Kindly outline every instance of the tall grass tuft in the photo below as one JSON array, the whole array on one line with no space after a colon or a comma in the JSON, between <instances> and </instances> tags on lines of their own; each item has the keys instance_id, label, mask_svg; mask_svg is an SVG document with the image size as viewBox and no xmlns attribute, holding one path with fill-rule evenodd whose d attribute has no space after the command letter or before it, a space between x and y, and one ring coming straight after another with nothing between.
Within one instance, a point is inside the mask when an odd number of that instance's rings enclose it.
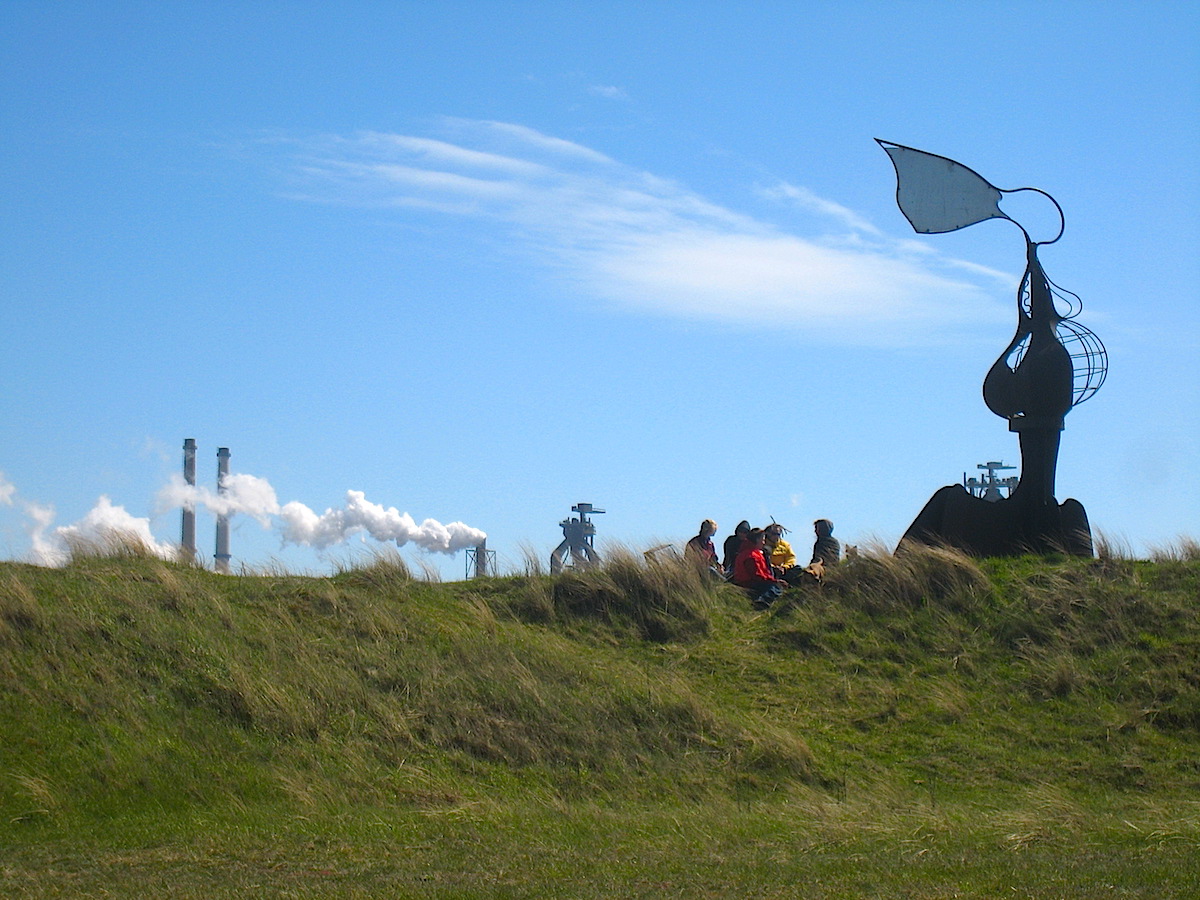
<instances>
[{"instance_id":1,"label":"tall grass tuft","mask_svg":"<svg viewBox=\"0 0 1200 900\"><path fill-rule=\"evenodd\" d=\"M1135 555L1131 545L1126 538L1097 529L1094 533L1094 546L1097 557L1102 560L1111 561L1132 560Z\"/></svg>"},{"instance_id":2,"label":"tall grass tuft","mask_svg":"<svg viewBox=\"0 0 1200 900\"><path fill-rule=\"evenodd\" d=\"M64 535L64 541L67 547L67 558L68 564L90 559L140 559L159 558L152 548L137 536L126 531L108 530L101 532L98 536L88 537L71 534Z\"/></svg>"},{"instance_id":3,"label":"tall grass tuft","mask_svg":"<svg viewBox=\"0 0 1200 900\"><path fill-rule=\"evenodd\" d=\"M389 546L383 546L372 550L365 558L360 557L350 562L340 563L334 576L335 580L364 587L386 590L410 583L414 580L411 568L397 549Z\"/></svg>"},{"instance_id":4,"label":"tall grass tuft","mask_svg":"<svg viewBox=\"0 0 1200 900\"><path fill-rule=\"evenodd\" d=\"M44 621L40 605L32 588L14 572L7 572L0 582L0 646L10 640L16 640L26 633L37 631L44 627Z\"/></svg>"},{"instance_id":5,"label":"tall grass tuft","mask_svg":"<svg viewBox=\"0 0 1200 900\"><path fill-rule=\"evenodd\" d=\"M989 590L989 580L974 558L954 548L912 543L893 553L881 545L869 545L845 563L826 572L826 590L871 613L892 612L932 604L953 608L965 608L975 605Z\"/></svg>"},{"instance_id":6,"label":"tall grass tuft","mask_svg":"<svg viewBox=\"0 0 1200 900\"><path fill-rule=\"evenodd\" d=\"M529 577L547 575L547 567L537 549L531 544L524 542L519 545L522 564L519 571Z\"/></svg>"},{"instance_id":7,"label":"tall grass tuft","mask_svg":"<svg viewBox=\"0 0 1200 900\"><path fill-rule=\"evenodd\" d=\"M1200 541L1186 536L1181 536L1174 543L1162 546L1153 546L1150 551L1150 558L1156 562L1189 562L1200 561Z\"/></svg>"},{"instance_id":8,"label":"tall grass tuft","mask_svg":"<svg viewBox=\"0 0 1200 900\"><path fill-rule=\"evenodd\" d=\"M609 551L604 563L598 567L566 570L553 584L553 603L559 614L568 619L593 619L612 625L631 624L645 640L662 643L692 639L706 635L710 625L710 608L722 585L690 562L674 558L655 561L621 547Z\"/></svg>"}]
</instances>

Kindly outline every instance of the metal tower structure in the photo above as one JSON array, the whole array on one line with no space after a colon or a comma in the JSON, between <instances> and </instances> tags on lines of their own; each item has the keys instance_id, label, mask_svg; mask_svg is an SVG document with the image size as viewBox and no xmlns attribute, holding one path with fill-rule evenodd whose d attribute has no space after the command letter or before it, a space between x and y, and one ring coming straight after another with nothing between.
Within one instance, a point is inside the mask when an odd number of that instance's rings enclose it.
<instances>
[{"instance_id":1,"label":"metal tower structure","mask_svg":"<svg viewBox=\"0 0 1200 900\"><path fill-rule=\"evenodd\" d=\"M471 579L485 577L496 574L496 551L487 549L486 538L475 547L466 549L466 578Z\"/></svg>"},{"instance_id":2,"label":"metal tower structure","mask_svg":"<svg viewBox=\"0 0 1200 900\"><path fill-rule=\"evenodd\" d=\"M216 531L216 547L214 555L215 568L217 572L228 574L230 570L230 523L228 514L222 514L217 516ZM218 460L218 495L222 497L228 492L227 479L229 475L229 462L231 454L229 448L218 448L217 456Z\"/></svg>"},{"instance_id":3,"label":"metal tower structure","mask_svg":"<svg viewBox=\"0 0 1200 900\"><path fill-rule=\"evenodd\" d=\"M187 560L194 559L196 552L196 514L194 504L185 503L182 508L181 521L181 549ZM190 487L196 487L196 455L197 447L195 439L189 438L184 441L183 448L184 452L183 475L185 484Z\"/></svg>"},{"instance_id":4,"label":"metal tower structure","mask_svg":"<svg viewBox=\"0 0 1200 900\"><path fill-rule=\"evenodd\" d=\"M965 471L963 477L963 487L973 496L992 502L1000 500L1012 495L1020 480L1016 475L997 479L995 472L1003 470L1015 470L1016 466L1006 465L1001 461L991 461L977 465L977 469L986 470L986 476L968 478Z\"/></svg>"},{"instance_id":5,"label":"metal tower structure","mask_svg":"<svg viewBox=\"0 0 1200 900\"><path fill-rule=\"evenodd\" d=\"M605 510L596 508L590 503L580 503L574 505L571 509L579 514L578 518L567 518L560 523L565 538L550 556L551 574L558 574L563 571L568 552L573 566L587 568L599 563L600 558L594 549L595 526L587 516L594 514L604 514Z\"/></svg>"}]
</instances>

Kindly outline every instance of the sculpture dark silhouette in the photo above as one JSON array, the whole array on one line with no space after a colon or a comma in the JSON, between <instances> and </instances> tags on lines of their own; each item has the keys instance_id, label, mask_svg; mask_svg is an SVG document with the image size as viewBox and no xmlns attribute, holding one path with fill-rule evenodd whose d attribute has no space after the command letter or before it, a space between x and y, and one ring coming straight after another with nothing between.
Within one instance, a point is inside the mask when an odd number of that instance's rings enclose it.
<instances>
[{"instance_id":1,"label":"sculpture dark silhouette","mask_svg":"<svg viewBox=\"0 0 1200 900\"><path fill-rule=\"evenodd\" d=\"M1070 498L1059 505L1054 496L1059 443L1067 411L1096 392L1107 374L1107 354L1095 334L1072 320L1083 306L1073 294L1074 303L1053 287L1038 259L1037 247L1058 241L1064 228L1051 241L1033 242L1027 231L998 208L1003 193L960 162L879 140L897 169L897 203L918 233L940 233L956 230L995 217L1015 222L1025 236L1027 267L1017 295L1018 322L1015 336L985 376L983 387L984 402L992 412L1008 421L1010 431L1018 433L1022 463L1019 482L1009 497L991 502L971 495L959 484L938 489L907 530L900 541L950 545L980 556L1015 555L1028 552L1061 552L1089 556L1093 554L1090 526L1083 505ZM1060 315L1055 305L1056 296L1068 302L1069 313ZM1039 189L1019 188L1042 193L1062 212L1053 198Z\"/></svg>"},{"instance_id":2,"label":"sculpture dark silhouette","mask_svg":"<svg viewBox=\"0 0 1200 900\"><path fill-rule=\"evenodd\" d=\"M596 508L590 503L578 503L572 507L572 512L579 512L579 517L566 519L559 523L563 530L564 539L552 553L550 562L551 574L559 574L564 570L568 554L575 568L585 569L599 564L600 558L594 547L595 524L588 518L589 514L603 514L605 510Z\"/></svg>"}]
</instances>

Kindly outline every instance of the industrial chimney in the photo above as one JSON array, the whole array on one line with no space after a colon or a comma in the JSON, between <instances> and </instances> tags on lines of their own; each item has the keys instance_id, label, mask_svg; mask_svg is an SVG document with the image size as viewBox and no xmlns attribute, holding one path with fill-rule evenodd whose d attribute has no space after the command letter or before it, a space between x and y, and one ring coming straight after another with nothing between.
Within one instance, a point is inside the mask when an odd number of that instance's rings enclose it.
<instances>
[{"instance_id":1,"label":"industrial chimney","mask_svg":"<svg viewBox=\"0 0 1200 900\"><path fill-rule=\"evenodd\" d=\"M182 509L181 546L185 558L189 560L195 558L196 548L196 535L195 530L196 522L195 507L185 502ZM196 483L196 440L188 438L184 442L183 474L185 482L188 486L194 487Z\"/></svg>"},{"instance_id":2,"label":"industrial chimney","mask_svg":"<svg viewBox=\"0 0 1200 900\"><path fill-rule=\"evenodd\" d=\"M466 575L467 579L486 577L495 573L496 566L496 552L487 548L486 536L475 548L466 548Z\"/></svg>"},{"instance_id":3,"label":"industrial chimney","mask_svg":"<svg viewBox=\"0 0 1200 900\"><path fill-rule=\"evenodd\" d=\"M229 536L229 519L227 515L223 514L217 517L216 528L216 548L214 556L215 567L218 572L228 573L230 569ZM229 466L230 452L228 448L219 448L217 453L218 461L218 496L224 496L228 490L226 480L229 474Z\"/></svg>"}]
</instances>

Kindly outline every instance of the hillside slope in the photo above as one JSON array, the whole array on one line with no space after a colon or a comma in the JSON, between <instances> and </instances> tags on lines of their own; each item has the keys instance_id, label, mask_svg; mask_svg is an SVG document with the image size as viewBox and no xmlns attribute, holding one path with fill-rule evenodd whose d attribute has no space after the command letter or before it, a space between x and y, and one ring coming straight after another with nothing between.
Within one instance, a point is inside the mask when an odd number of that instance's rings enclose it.
<instances>
[{"instance_id":1,"label":"hillside slope","mask_svg":"<svg viewBox=\"0 0 1200 900\"><path fill-rule=\"evenodd\" d=\"M1080 798L1101 790L1200 799L1200 562L1038 559L975 562L952 553L928 551L901 558L866 556L832 574L823 587L793 592L768 613L753 613L738 590L704 582L690 571L617 558L598 573L506 577L450 584L426 584L387 559L325 579L278 575L231 577L143 558L82 558L62 570L0 564L0 820L5 828L60 829L117 818L184 819L258 805L295 810L364 807L438 808L502 797L672 802L820 794L842 800L862 792L912 791L933 801L1047 787Z\"/></svg>"}]
</instances>

